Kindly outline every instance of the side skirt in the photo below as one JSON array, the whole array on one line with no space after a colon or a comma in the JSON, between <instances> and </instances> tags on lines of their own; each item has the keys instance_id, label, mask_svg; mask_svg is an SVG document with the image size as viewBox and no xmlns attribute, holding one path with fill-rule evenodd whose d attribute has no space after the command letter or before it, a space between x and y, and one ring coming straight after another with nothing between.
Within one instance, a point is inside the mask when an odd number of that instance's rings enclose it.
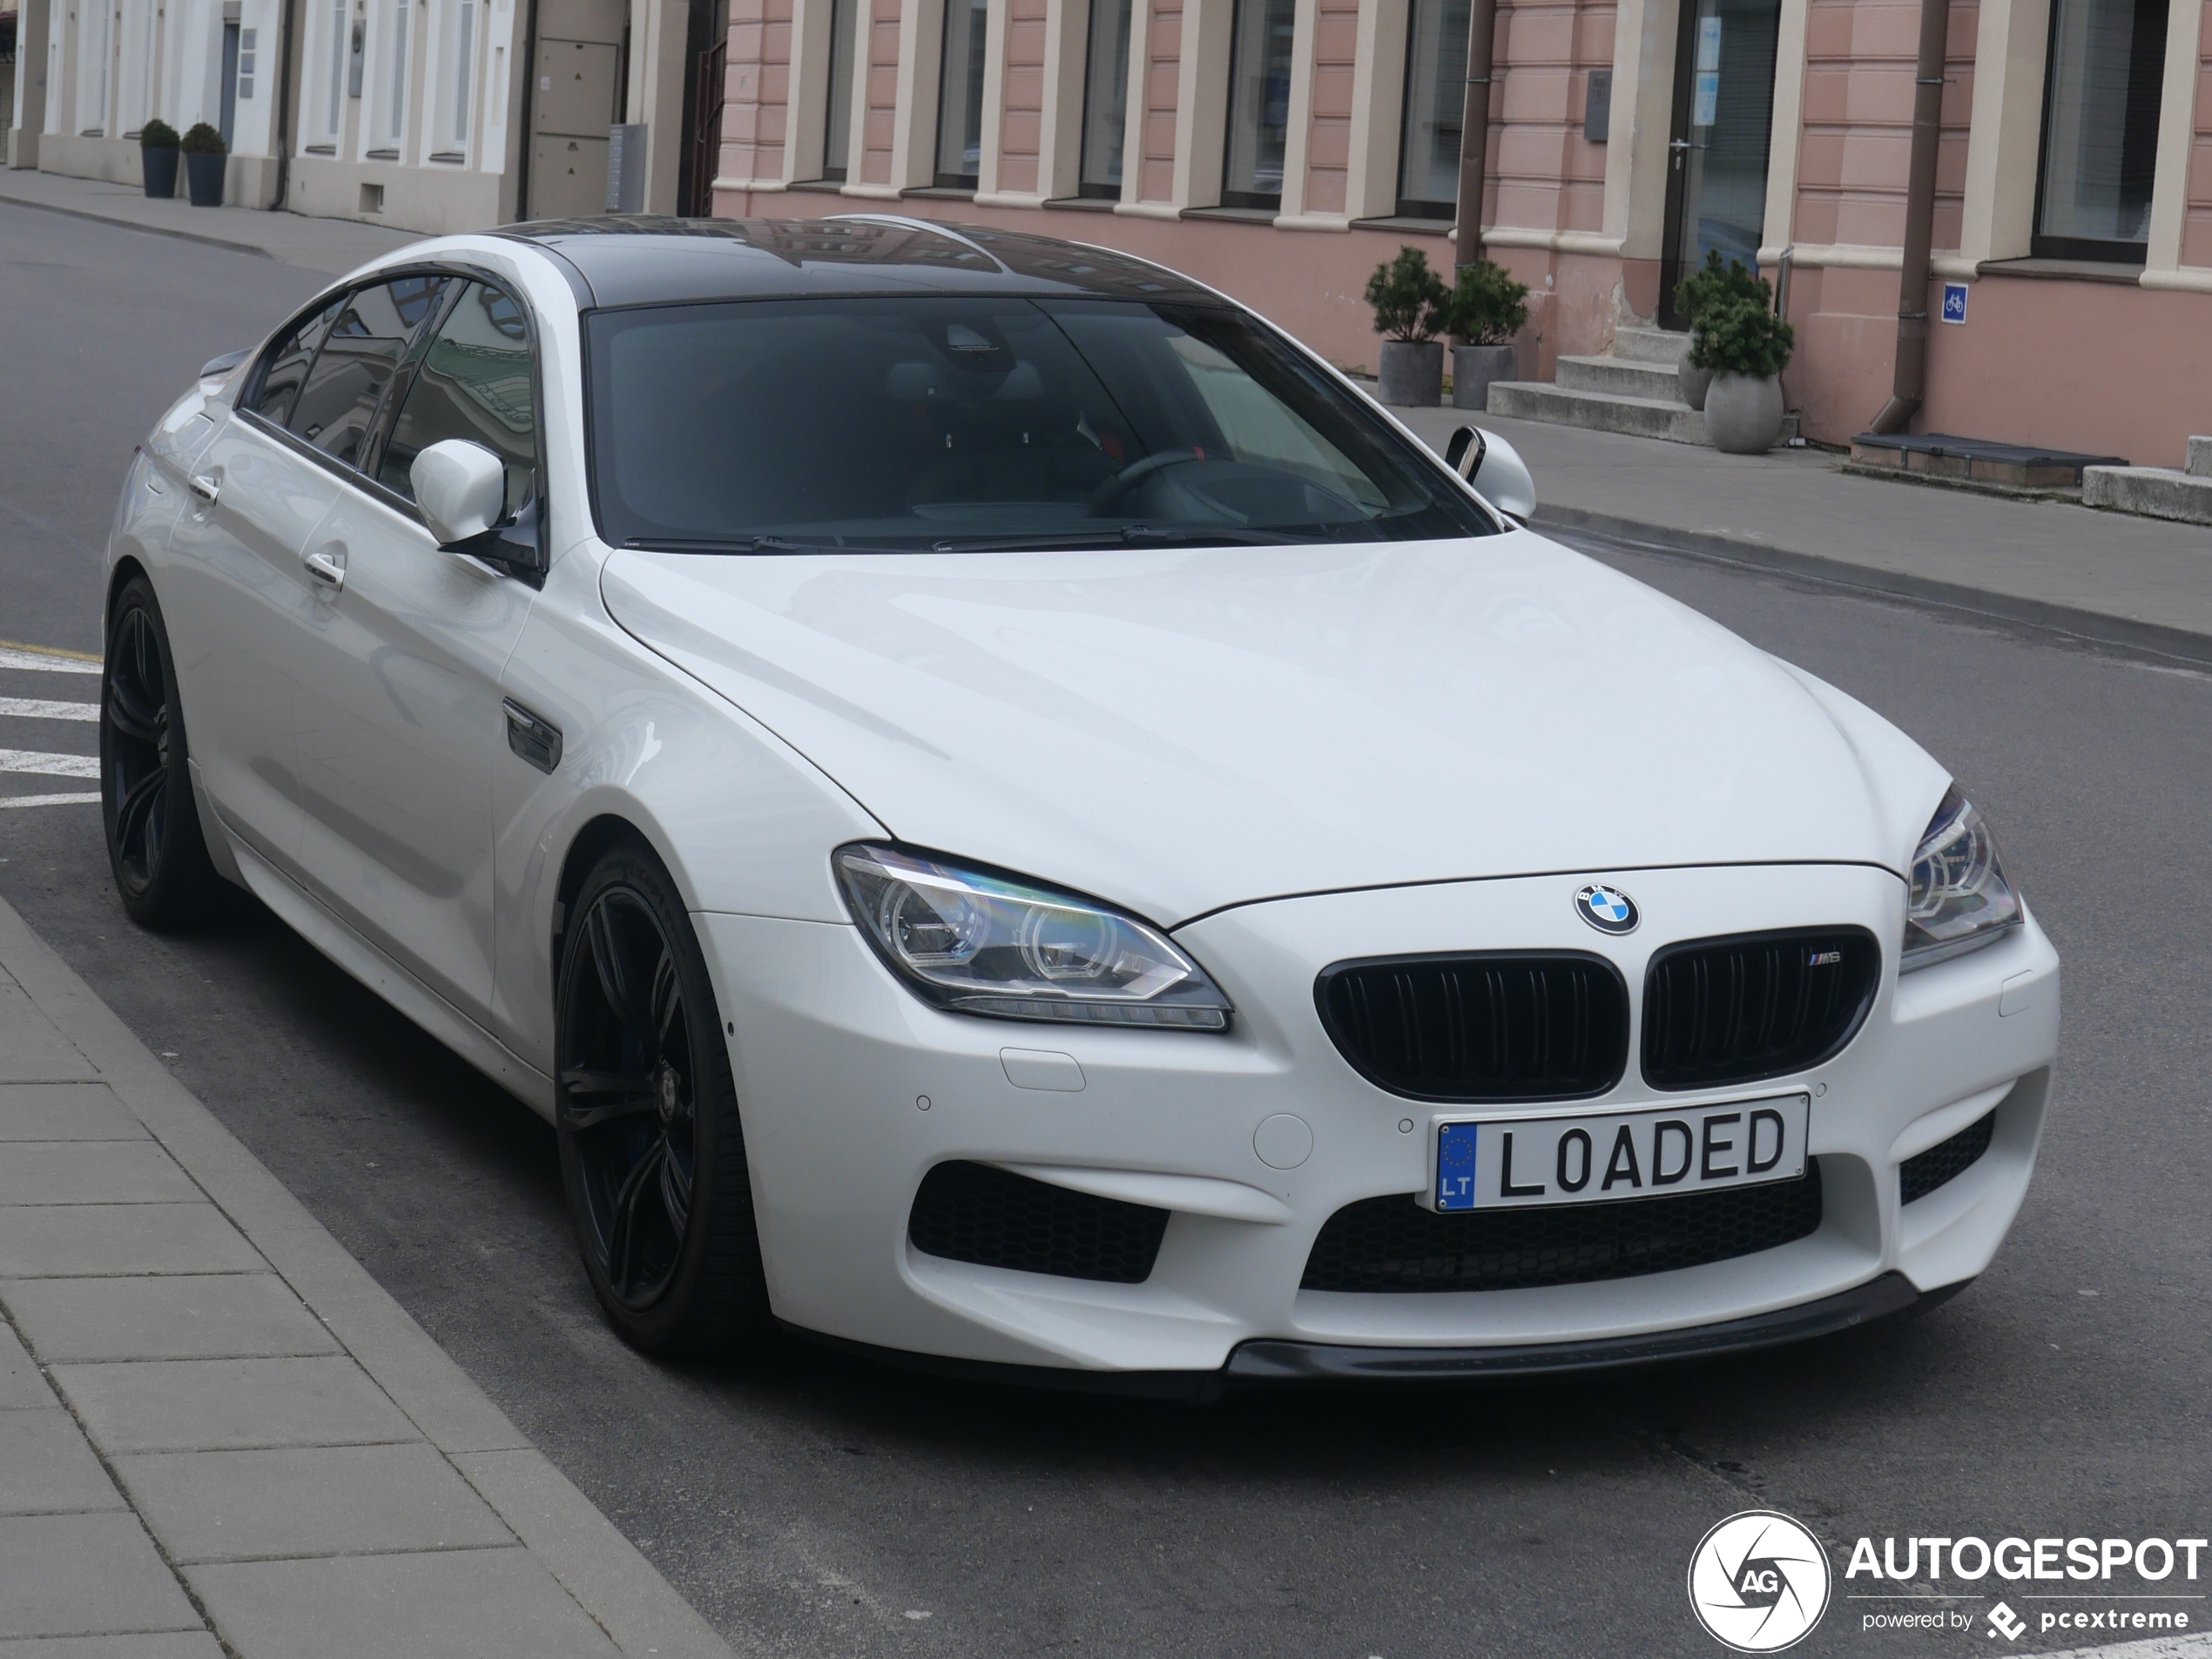
<instances>
[{"instance_id":1,"label":"side skirt","mask_svg":"<svg viewBox=\"0 0 2212 1659\"><path fill-rule=\"evenodd\" d=\"M550 1123L555 1118L554 1080L519 1058L477 1025L337 920L233 833L225 840L246 886L280 919L331 961L431 1035L511 1093Z\"/></svg>"}]
</instances>

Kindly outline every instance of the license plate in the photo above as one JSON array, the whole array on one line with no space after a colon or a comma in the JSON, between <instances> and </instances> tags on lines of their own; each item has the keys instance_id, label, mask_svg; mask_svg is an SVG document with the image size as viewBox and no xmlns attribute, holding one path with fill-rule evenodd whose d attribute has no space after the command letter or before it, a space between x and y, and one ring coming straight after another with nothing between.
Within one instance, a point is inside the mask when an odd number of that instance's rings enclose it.
<instances>
[{"instance_id":1,"label":"license plate","mask_svg":"<svg viewBox=\"0 0 2212 1659\"><path fill-rule=\"evenodd\" d=\"M1677 1109L1508 1121L1440 1120L1435 1129L1432 1204L1440 1211L1609 1201L1791 1180L1804 1174L1810 1097L1801 1093Z\"/></svg>"}]
</instances>

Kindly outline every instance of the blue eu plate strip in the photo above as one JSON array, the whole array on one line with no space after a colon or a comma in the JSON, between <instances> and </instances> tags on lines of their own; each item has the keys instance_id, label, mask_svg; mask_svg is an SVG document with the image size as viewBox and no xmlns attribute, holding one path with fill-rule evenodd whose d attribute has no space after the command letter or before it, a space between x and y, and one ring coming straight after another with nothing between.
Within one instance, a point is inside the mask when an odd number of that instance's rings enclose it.
<instances>
[{"instance_id":1,"label":"blue eu plate strip","mask_svg":"<svg viewBox=\"0 0 2212 1659\"><path fill-rule=\"evenodd\" d=\"M1438 1127L1436 1207L1440 1211L1471 1210L1476 1206L1475 1179L1478 1125L1472 1123L1447 1123Z\"/></svg>"}]
</instances>

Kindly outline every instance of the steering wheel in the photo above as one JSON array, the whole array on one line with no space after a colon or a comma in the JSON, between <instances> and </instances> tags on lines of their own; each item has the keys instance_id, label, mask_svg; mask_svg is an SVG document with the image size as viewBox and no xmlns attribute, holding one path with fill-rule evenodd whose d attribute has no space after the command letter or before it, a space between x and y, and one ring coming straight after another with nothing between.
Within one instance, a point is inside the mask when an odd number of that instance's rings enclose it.
<instances>
[{"instance_id":1,"label":"steering wheel","mask_svg":"<svg viewBox=\"0 0 2212 1659\"><path fill-rule=\"evenodd\" d=\"M1205 451L1197 446L1158 451L1132 464L1100 485L1093 493L1089 509L1096 515L1140 480L1170 468L1206 460Z\"/></svg>"}]
</instances>

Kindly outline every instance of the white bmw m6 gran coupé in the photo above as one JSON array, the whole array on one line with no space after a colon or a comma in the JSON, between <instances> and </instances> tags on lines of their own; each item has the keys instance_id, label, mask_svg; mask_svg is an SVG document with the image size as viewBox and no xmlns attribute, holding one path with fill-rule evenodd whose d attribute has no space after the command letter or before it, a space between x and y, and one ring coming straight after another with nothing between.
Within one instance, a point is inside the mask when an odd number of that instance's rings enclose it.
<instances>
[{"instance_id":1,"label":"white bmw m6 gran coup\u00e9","mask_svg":"<svg viewBox=\"0 0 2212 1659\"><path fill-rule=\"evenodd\" d=\"M2058 961L1941 764L1857 701L1524 525L1531 485L1507 445L1467 429L1440 461L1317 356L1215 291L1128 255L1035 238L864 214L816 222L582 219L425 241L356 273L202 378L158 423L125 484L109 548L101 752L106 835L125 908L151 927L188 918L228 880L553 1123L584 1268L621 1334L657 1353L741 1347L779 1326L929 1365L1200 1395L1243 1380L1521 1375L1777 1343L1943 1298L1992 1261L2031 1179L2057 1045Z\"/></svg>"}]
</instances>

